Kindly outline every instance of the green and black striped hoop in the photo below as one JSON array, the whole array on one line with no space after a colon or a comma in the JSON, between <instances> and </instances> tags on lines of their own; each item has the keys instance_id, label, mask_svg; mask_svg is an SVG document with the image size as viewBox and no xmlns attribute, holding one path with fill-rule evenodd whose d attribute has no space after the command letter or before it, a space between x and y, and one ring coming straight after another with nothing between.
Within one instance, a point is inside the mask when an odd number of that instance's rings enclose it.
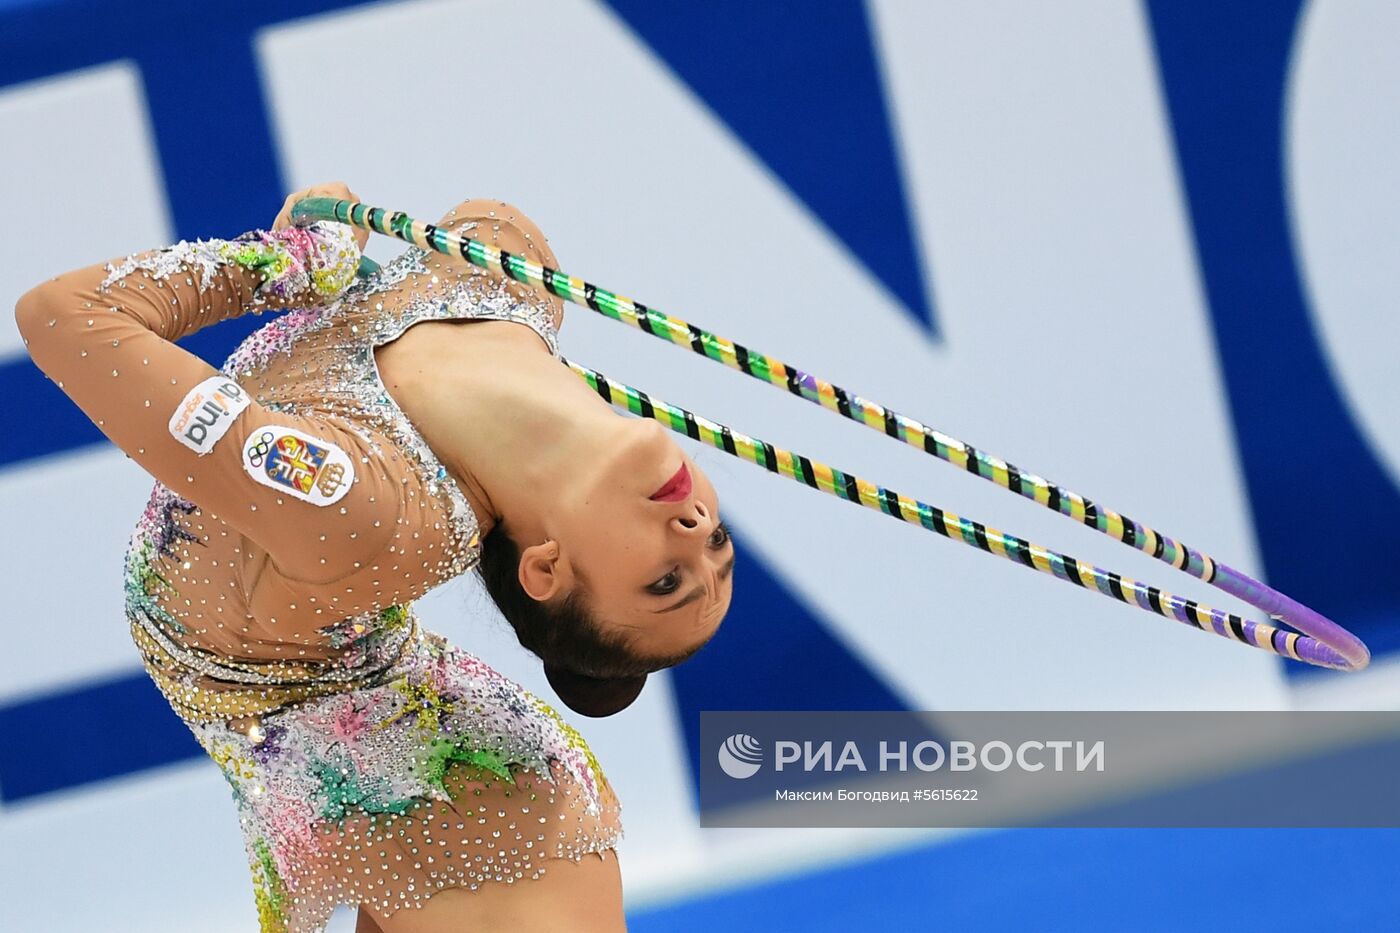
<instances>
[{"instance_id":1,"label":"green and black striped hoop","mask_svg":"<svg viewBox=\"0 0 1400 933\"><path fill-rule=\"evenodd\" d=\"M1078 494L812 374L621 295L468 237L458 236L404 214L345 200L307 197L293 206L294 221L334 220L390 236L484 268L629 325L770 384L917 448L1137 549L1238 598L1297 630L1292 631L1213 608L1122 576L871 483L859 477L744 434L570 361L563 361L611 404L656 421L693 439L817 489L1156 614L1288 658L1340 670L1360 670L1369 664L1370 652L1356 636L1320 614L1246 574ZM365 259L364 272L374 267Z\"/></svg>"}]
</instances>

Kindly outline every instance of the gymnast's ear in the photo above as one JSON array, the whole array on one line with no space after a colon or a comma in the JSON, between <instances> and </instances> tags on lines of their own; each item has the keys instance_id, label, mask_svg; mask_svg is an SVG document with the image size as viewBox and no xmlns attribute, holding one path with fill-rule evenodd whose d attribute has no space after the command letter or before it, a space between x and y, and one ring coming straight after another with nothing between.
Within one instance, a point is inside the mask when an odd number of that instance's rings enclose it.
<instances>
[{"instance_id":1,"label":"gymnast's ear","mask_svg":"<svg viewBox=\"0 0 1400 933\"><path fill-rule=\"evenodd\" d=\"M574 582L572 569L567 560L563 558L558 543L552 539L524 548L521 553L517 571L520 586L527 596L539 602L547 602L570 591Z\"/></svg>"}]
</instances>

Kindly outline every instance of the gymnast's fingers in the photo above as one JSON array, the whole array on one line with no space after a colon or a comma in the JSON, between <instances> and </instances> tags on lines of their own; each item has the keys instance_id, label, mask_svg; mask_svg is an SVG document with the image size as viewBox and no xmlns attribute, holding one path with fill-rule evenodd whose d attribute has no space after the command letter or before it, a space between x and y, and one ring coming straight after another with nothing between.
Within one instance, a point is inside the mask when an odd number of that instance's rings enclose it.
<instances>
[{"instance_id":1,"label":"gymnast's fingers","mask_svg":"<svg viewBox=\"0 0 1400 933\"><path fill-rule=\"evenodd\" d=\"M327 197L341 200L360 201L359 196L352 192L344 182L336 181L298 190L288 195L271 228L274 231L291 225L291 212L297 202L307 197ZM352 233L361 251L365 250L369 237L369 231L352 226Z\"/></svg>"}]
</instances>

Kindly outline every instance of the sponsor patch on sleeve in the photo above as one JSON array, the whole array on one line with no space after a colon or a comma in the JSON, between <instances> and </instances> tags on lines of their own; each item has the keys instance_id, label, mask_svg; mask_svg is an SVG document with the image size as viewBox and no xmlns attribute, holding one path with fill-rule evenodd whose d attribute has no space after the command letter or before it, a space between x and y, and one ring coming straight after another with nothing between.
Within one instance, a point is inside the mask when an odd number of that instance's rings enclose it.
<instances>
[{"instance_id":1,"label":"sponsor patch on sleeve","mask_svg":"<svg viewBox=\"0 0 1400 933\"><path fill-rule=\"evenodd\" d=\"M237 416L251 402L248 393L233 379L223 376L215 376L206 379L191 389L177 407L169 422L169 431L176 440L201 456L208 454L227 431Z\"/></svg>"},{"instance_id":2,"label":"sponsor patch on sleeve","mask_svg":"<svg viewBox=\"0 0 1400 933\"><path fill-rule=\"evenodd\" d=\"M256 482L318 506L328 506L340 500L350 488L354 474L353 461L346 452L332 444L291 427L275 425L265 425L252 431L244 445L242 460L244 469Z\"/></svg>"}]
</instances>

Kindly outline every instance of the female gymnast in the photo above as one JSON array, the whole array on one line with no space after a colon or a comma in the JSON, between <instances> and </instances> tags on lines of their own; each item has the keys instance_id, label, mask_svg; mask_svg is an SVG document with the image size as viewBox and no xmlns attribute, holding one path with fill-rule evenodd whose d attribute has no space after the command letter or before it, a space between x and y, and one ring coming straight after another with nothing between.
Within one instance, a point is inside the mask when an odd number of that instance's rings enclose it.
<instances>
[{"instance_id":1,"label":"female gymnast","mask_svg":"<svg viewBox=\"0 0 1400 933\"><path fill-rule=\"evenodd\" d=\"M563 702L584 716L612 715L636 699L648 673L681 662L711 638L732 600L733 549L710 480L654 420L622 417L558 361L562 302L477 268L413 247L366 279L354 276L367 234L336 223L289 224L291 204L312 195L359 200L340 182L293 193L269 229L226 240L191 241L68 272L22 295L15 313L31 357L114 443L158 480L125 554L127 620L149 674L227 778L238 808L262 931L321 931L336 904L357 905L359 933L432 933L498 923L503 930L615 931L625 928L615 847L621 835L619 803L583 739L547 704L417 622L412 601L443 582L473 569ZM501 201L466 200L438 225L556 268L547 240L526 216ZM221 320L269 310L288 311L249 336L218 371L173 341Z\"/></svg>"}]
</instances>

